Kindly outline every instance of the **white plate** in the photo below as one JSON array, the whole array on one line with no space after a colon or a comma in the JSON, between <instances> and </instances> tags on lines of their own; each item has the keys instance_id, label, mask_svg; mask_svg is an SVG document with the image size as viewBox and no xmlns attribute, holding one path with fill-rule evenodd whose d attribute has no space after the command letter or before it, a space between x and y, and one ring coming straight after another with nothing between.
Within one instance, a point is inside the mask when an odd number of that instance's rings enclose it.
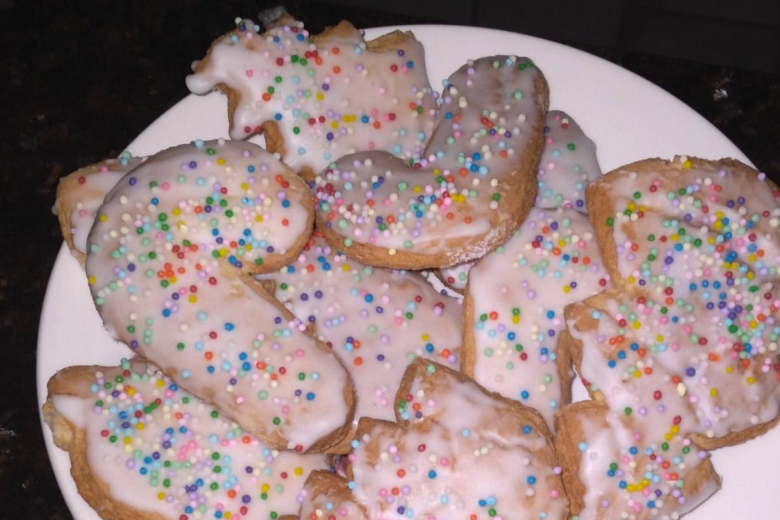
<instances>
[{"instance_id":1,"label":"white plate","mask_svg":"<svg viewBox=\"0 0 780 520\"><path fill-rule=\"evenodd\" d=\"M425 45L427 67L434 87L468 59L493 54L515 54L531 57L543 71L551 87L551 108L564 110L574 117L597 144L599 160L604 171L639 159L687 154L708 158L734 157L747 162L745 155L712 125L670 94L627 71L589 54L537 38L500 31L473 28L438 26L416 26L399 28L412 30ZM92 303L83 270L63 245L54 267L45 299L39 332L37 380L39 403L46 399L46 382L58 369L75 364L115 364L130 351L109 338ZM780 479L780 428L767 435L744 445L715 452L712 461L723 478L723 489L687 518L691 520L775 519L777 484ZM204 97L188 96L153 123L129 145L128 149L135 155L149 155L167 147L198 139L227 137L226 101L223 95L214 93ZM98 516L77 493L66 454L53 445L50 430L44 426L45 440L56 476L68 506L77 520L98 520ZM394 28L368 29L367 38L376 37ZM206 49L196 49L191 55L198 57Z\"/></svg>"}]
</instances>

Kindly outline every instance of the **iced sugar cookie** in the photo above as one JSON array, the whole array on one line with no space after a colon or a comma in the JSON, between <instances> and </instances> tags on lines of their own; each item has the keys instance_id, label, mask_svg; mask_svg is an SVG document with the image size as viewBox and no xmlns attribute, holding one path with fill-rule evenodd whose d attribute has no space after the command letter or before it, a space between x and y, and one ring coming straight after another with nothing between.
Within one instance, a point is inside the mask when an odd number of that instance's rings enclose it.
<instances>
[{"instance_id":1,"label":"iced sugar cookie","mask_svg":"<svg viewBox=\"0 0 780 520\"><path fill-rule=\"evenodd\" d=\"M74 256L83 265L86 259L87 245L87 237L95 218L97 210L102 203L105 196L118 182L124 175L139 165L143 159L133 157L128 154L124 154L116 159L109 159L80 169L61 179L57 188L57 196L53 210L58 217L63 238Z\"/></svg>"},{"instance_id":2,"label":"iced sugar cookie","mask_svg":"<svg viewBox=\"0 0 780 520\"><path fill-rule=\"evenodd\" d=\"M529 59L512 56L493 56L470 61L446 80L435 128L425 143L425 151L416 159L407 162L386 152L368 151L342 157L315 179L318 226L332 245L367 264L393 268L419 269L444 267L478 258L507 240L527 214L536 194L535 176L543 140L544 118L548 102L548 89L542 73Z\"/></svg>"},{"instance_id":3,"label":"iced sugar cookie","mask_svg":"<svg viewBox=\"0 0 780 520\"><path fill-rule=\"evenodd\" d=\"M305 183L292 171L256 145L235 141L208 141L174 147L149 158L120 182L107 196L89 236L86 269L95 304L110 333L166 372L178 385L216 407L273 448L321 451L340 441L349 430L355 399L349 374L326 347L305 333L305 327L248 276L249 272L277 269L296 257L307 240L311 223L311 198Z\"/></svg>"},{"instance_id":4,"label":"iced sugar cookie","mask_svg":"<svg viewBox=\"0 0 780 520\"><path fill-rule=\"evenodd\" d=\"M297 518L299 494L310 471L328 469L325 455L307 455L277 451L251 435L210 406L184 391L169 378L139 359L116 367L70 367L59 372L48 382L49 395L44 408L44 418L50 427L57 445L69 452L73 476L81 496L106 520L154 519L187 520L197 518Z\"/></svg>"},{"instance_id":5,"label":"iced sugar cookie","mask_svg":"<svg viewBox=\"0 0 780 520\"><path fill-rule=\"evenodd\" d=\"M464 354L463 371L485 387L540 411L551 428L554 413L571 400L570 361L566 352L558 352L558 342L565 331L564 308L569 304L584 299L605 289L610 278L602 265L592 228L586 216L572 209L534 209L525 222L509 241L478 261L471 270L464 301Z\"/></svg>"},{"instance_id":6,"label":"iced sugar cookie","mask_svg":"<svg viewBox=\"0 0 780 520\"><path fill-rule=\"evenodd\" d=\"M266 128L266 142L270 151L281 153L286 164L300 172L317 173L341 156L363 150L383 150L407 160L420 155L424 141L431 135L436 111L436 101L428 82L423 47L410 32L394 32L366 43L360 31L346 21L314 37L297 21L285 15L264 34L251 20L238 20L235 29L214 42L203 60L197 63L193 74L187 78L187 86L195 94L206 94L216 87L227 94L231 138L241 140Z\"/></svg>"},{"instance_id":7,"label":"iced sugar cookie","mask_svg":"<svg viewBox=\"0 0 780 520\"><path fill-rule=\"evenodd\" d=\"M571 514L580 519L617 520L627 518L639 520L679 518L699 506L719 489L721 481L710 461L708 454L683 437L675 436L668 440L649 437L644 429L644 424L594 401L581 401L565 407L556 418L557 428L555 446L562 468L562 476L569 497Z\"/></svg>"},{"instance_id":8,"label":"iced sugar cookie","mask_svg":"<svg viewBox=\"0 0 780 520\"><path fill-rule=\"evenodd\" d=\"M462 306L458 301L439 293L418 273L393 271L367 266L332 249L316 231L307 245L295 261L277 272L256 277L263 283L272 282L272 294L334 352L352 375L358 400L355 416L355 426L361 416L390 421L394 416L394 397L408 364L420 357L432 359L457 370L460 366Z\"/></svg>"},{"instance_id":9,"label":"iced sugar cookie","mask_svg":"<svg viewBox=\"0 0 780 520\"><path fill-rule=\"evenodd\" d=\"M347 474L352 496L333 501L336 519L339 504L358 504L369 518L420 518L433 519L468 518L480 520L522 517L557 519L566 518L567 505L549 432L541 416L533 410L484 390L467 377L427 360L418 359L408 369L396 398L397 423L367 419L361 420ZM302 511L324 510L321 499L315 506L304 503Z\"/></svg>"}]
</instances>

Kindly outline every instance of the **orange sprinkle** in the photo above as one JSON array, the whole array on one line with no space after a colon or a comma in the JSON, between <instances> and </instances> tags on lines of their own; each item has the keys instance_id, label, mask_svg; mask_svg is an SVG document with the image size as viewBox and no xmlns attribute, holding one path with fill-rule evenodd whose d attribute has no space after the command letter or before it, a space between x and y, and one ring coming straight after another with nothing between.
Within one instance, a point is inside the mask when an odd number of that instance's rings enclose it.
<instances>
[{"instance_id":1,"label":"orange sprinkle","mask_svg":"<svg viewBox=\"0 0 780 520\"><path fill-rule=\"evenodd\" d=\"M363 358L358 356L358 357L355 358L353 362L355 366L361 366L363 363Z\"/></svg>"}]
</instances>

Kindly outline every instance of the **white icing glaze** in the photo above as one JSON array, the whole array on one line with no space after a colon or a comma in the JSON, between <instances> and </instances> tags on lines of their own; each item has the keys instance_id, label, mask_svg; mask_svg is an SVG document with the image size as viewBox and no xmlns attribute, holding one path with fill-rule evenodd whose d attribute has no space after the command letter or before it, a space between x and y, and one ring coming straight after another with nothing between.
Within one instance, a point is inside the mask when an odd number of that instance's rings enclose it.
<instances>
[{"instance_id":1,"label":"white icing glaze","mask_svg":"<svg viewBox=\"0 0 780 520\"><path fill-rule=\"evenodd\" d=\"M464 262L466 263L457 264L453 266L440 269L440 274L443 281L447 286L459 292L465 291L468 281L469 272L475 262Z\"/></svg>"},{"instance_id":2,"label":"white icing glaze","mask_svg":"<svg viewBox=\"0 0 780 520\"><path fill-rule=\"evenodd\" d=\"M419 155L422 141L428 137L433 127L436 103L427 78L423 46L412 37L390 45L382 52L370 51L358 29L341 25L336 33L313 40L301 23L293 21L273 28L263 35L250 20L239 20L236 29L215 41L205 59L187 79L187 87L196 94L205 94L221 83L240 97L231 115L232 125L230 134L233 139L242 139L259 130L259 126L268 121L278 122L284 142L285 162L298 171L305 166L318 172L343 155L363 150L383 150L408 159Z\"/></svg>"},{"instance_id":3,"label":"white icing glaze","mask_svg":"<svg viewBox=\"0 0 780 520\"><path fill-rule=\"evenodd\" d=\"M636 432L614 412L605 410L603 414L583 413L576 416L583 434L582 440L568 448L579 453L579 479L586 489L582 498L584 506L577 516L582 520L633 518L637 520L678 518L694 509L717 491L720 485L713 474L702 482L692 482L700 464L708 458L708 453L697 449L679 435L665 442L648 442L643 432Z\"/></svg>"},{"instance_id":4,"label":"white icing glaze","mask_svg":"<svg viewBox=\"0 0 780 520\"><path fill-rule=\"evenodd\" d=\"M389 420L394 418L393 400L407 365L419 356L434 359L457 370L460 366L460 354L462 307L457 300L438 294L426 280L416 273L375 268L360 263L334 251L322 238L315 234L297 261L277 272L256 277L260 280L275 281L275 296L300 320L316 328L316 335L330 346L350 372L359 398L355 414L355 425L361 417Z\"/></svg>"},{"instance_id":5,"label":"white icing glaze","mask_svg":"<svg viewBox=\"0 0 780 520\"><path fill-rule=\"evenodd\" d=\"M586 213L584 190L587 183L601 176L601 170L597 160L595 143L586 136L578 124L567 113L560 111L549 111L546 116L545 133L545 144L538 171L538 190L535 206L542 208L573 208Z\"/></svg>"},{"instance_id":6,"label":"white icing glaze","mask_svg":"<svg viewBox=\"0 0 780 520\"><path fill-rule=\"evenodd\" d=\"M344 389L350 388L349 376L335 357L322 349L303 332L304 327L279 310L271 299L258 294L233 275L226 276L227 263L246 268L291 246L307 230L307 210L303 203L309 195L303 182L267 153L251 143L214 141L172 148L148 159L109 194L89 237L90 247L86 267L94 300L111 334L167 371L184 388L214 405L272 445L304 450L344 425L350 411Z\"/></svg>"},{"instance_id":7,"label":"white icing glaze","mask_svg":"<svg viewBox=\"0 0 780 520\"><path fill-rule=\"evenodd\" d=\"M444 253L448 260L444 263L425 267L441 267L479 257L496 245L491 242L513 223L516 202L505 189L523 189L518 164L534 131L542 121L541 104L534 83L540 79L539 71L525 58L496 56L470 61L447 79L435 129L427 143L424 153L410 165L405 161L383 152L363 152L341 158L315 180L319 215L327 228L343 237L346 254L353 242L376 247L381 254L392 256L398 251L427 255ZM460 245L453 239L470 239Z\"/></svg>"},{"instance_id":8,"label":"white icing glaze","mask_svg":"<svg viewBox=\"0 0 780 520\"><path fill-rule=\"evenodd\" d=\"M547 434L520 422L520 416L505 403L490 397L472 382L460 382L452 373L435 373L430 364L428 373L419 373L399 411L401 419L411 414L410 423L403 427L381 422L373 423L361 436L354 453L350 456L355 499L366 507L371 518L420 518L428 520L459 518L489 519L534 518L563 519L566 503L557 469L548 464L554 458Z\"/></svg>"},{"instance_id":9,"label":"white icing glaze","mask_svg":"<svg viewBox=\"0 0 780 520\"><path fill-rule=\"evenodd\" d=\"M123 155L118 159L110 159L93 166L83 173L77 172L79 178L77 184L63 193L59 193L53 211L57 213L60 207L72 208L70 216L72 242L75 249L80 252L86 254L87 250L87 236L93 224L97 210L102 203L105 196L119 181L124 175L139 165L143 159Z\"/></svg>"},{"instance_id":10,"label":"white icing glaze","mask_svg":"<svg viewBox=\"0 0 780 520\"><path fill-rule=\"evenodd\" d=\"M475 351L474 378L487 388L539 410L551 427L553 416L561 404L561 384L556 363L558 339L565 326L563 311L565 306L593 295L604 289L608 282L608 276L603 266L588 218L573 209L532 209L528 219L509 241L484 257L471 270L467 296L472 302L473 322L468 324Z\"/></svg>"},{"instance_id":11,"label":"white icing glaze","mask_svg":"<svg viewBox=\"0 0 780 520\"><path fill-rule=\"evenodd\" d=\"M222 418L214 408L203 403L184 391L150 366L124 362L122 368L111 368L97 374L93 381L85 384L79 397L59 394L51 396L54 409L86 434L87 461L94 475L107 485L111 498L139 511L156 513L167 519L212 518L219 512L223 517L267 519L277 515L298 513L298 496L311 470L328 468L323 455L303 455L273 450L257 439L248 435L236 424Z\"/></svg>"}]
</instances>

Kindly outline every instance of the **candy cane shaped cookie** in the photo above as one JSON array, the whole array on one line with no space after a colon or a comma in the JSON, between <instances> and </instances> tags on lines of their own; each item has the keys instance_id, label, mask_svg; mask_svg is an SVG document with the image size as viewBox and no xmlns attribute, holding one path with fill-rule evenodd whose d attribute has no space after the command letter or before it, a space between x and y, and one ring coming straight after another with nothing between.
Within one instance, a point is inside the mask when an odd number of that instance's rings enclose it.
<instances>
[{"instance_id":1,"label":"candy cane shaped cookie","mask_svg":"<svg viewBox=\"0 0 780 520\"><path fill-rule=\"evenodd\" d=\"M362 416L391 421L394 416L394 397L407 365L418 357L434 359L456 370L460 368L460 355L462 308L458 301L438 293L423 277L416 273L392 271L366 266L337 252L316 232L296 261L276 272L256 277L259 281L273 283L272 294L303 322L309 325L317 337L328 345L350 371L359 398L355 414L355 425Z\"/></svg>"},{"instance_id":2,"label":"candy cane shaped cookie","mask_svg":"<svg viewBox=\"0 0 780 520\"><path fill-rule=\"evenodd\" d=\"M94 222L97 211L106 195L119 181L127 173L139 165L143 159L133 157L124 152L119 158L106 160L80 169L61 179L57 188L57 196L53 210L58 217L63 238L74 256L83 265L86 259L88 234Z\"/></svg>"},{"instance_id":3,"label":"candy cane shaped cookie","mask_svg":"<svg viewBox=\"0 0 780 520\"><path fill-rule=\"evenodd\" d=\"M238 20L236 29L216 40L186 82L192 93L206 94L216 87L227 94L231 138L240 140L265 128L268 150L281 153L286 164L300 172L317 173L343 155L363 150L383 150L408 160L419 155L433 127L436 103L428 81L422 45L408 32L394 32L367 43L359 31L346 21L316 36L310 35L299 22L285 16L265 33L250 20Z\"/></svg>"},{"instance_id":4,"label":"candy cane shaped cookie","mask_svg":"<svg viewBox=\"0 0 780 520\"><path fill-rule=\"evenodd\" d=\"M328 469L326 456L280 452L267 446L221 415L219 411L194 397L153 367L138 359L115 367L69 367L55 374L48 383L49 395L44 407L44 418L50 427L56 444L70 454L72 474L80 493L104 520L188 520L194 518L297 518L299 494L310 471Z\"/></svg>"},{"instance_id":5,"label":"candy cane shaped cookie","mask_svg":"<svg viewBox=\"0 0 780 520\"><path fill-rule=\"evenodd\" d=\"M586 216L572 209L543 210L534 208L526 221L508 242L479 260L471 270L464 300L464 347L462 370L487 388L538 410L552 427L553 413L570 401L570 364L567 354L558 352L558 343L565 330L564 307L595 294L607 287L609 277L601 262L593 231Z\"/></svg>"},{"instance_id":6,"label":"candy cane shaped cookie","mask_svg":"<svg viewBox=\"0 0 780 520\"><path fill-rule=\"evenodd\" d=\"M573 208L581 212L587 212L584 199L586 183L601 176L601 172L596 155L596 147L592 140L586 136L579 125L567 114L561 111L549 111L545 117L544 146L537 175L538 192L534 206L545 209L558 208ZM465 290L469 272L474 263L468 262L450 267L443 268L436 274L448 287L460 293Z\"/></svg>"},{"instance_id":7,"label":"candy cane shaped cookie","mask_svg":"<svg viewBox=\"0 0 780 520\"><path fill-rule=\"evenodd\" d=\"M367 419L361 419L347 471L348 489L353 490L351 499L340 494L334 504L333 518L339 518L336 504L361 506L367 518L421 518L432 519L469 518L478 520L518 518L543 518L558 520L566 518L567 504L550 435L544 421L536 411L486 391L467 377L428 360L418 359L408 368L396 397L397 423ZM322 510L322 500L313 507L307 503L311 494L304 500L302 511ZM334 484L334 494L344 487Z\"/></svg>"},{"instance_id":8,"label":"candy cane shaped cookie","mask_svg":"<svg viewBox=\"0 0 780 520\"><path fill-rule=\"evenodd\" d=\"M247 273L278 269L297 256L309 236L312 217L310 193L302 179L255 144L222 140L178 146L152 156L127 176L108 194L90 234L86 268L94 301L110 334L155 364L183 388L216 407L273 448L321 452L348 433L355 401L350 376L329 349L305 333L305 327L251 279Z\"/></svg>"},{"instance_id":9,"label":"candy cane shaped cookie","mask_svg":"<svg viewBox=\"0 0 780 520\"><path fill-rule=\"evenodd\" d=\"M388 153L367 151L343 157L315 179L318 225L332 245L367 264L393 268L423 268L444 267L478 258L507 240L527 214L536 196L535 176L543 140L544 117L548 102L548 89L542 73L529 59L512 56L493 56L470 61L446 80L435 128L420 158L410 164Z\"/></svg>"}]
</instances>

